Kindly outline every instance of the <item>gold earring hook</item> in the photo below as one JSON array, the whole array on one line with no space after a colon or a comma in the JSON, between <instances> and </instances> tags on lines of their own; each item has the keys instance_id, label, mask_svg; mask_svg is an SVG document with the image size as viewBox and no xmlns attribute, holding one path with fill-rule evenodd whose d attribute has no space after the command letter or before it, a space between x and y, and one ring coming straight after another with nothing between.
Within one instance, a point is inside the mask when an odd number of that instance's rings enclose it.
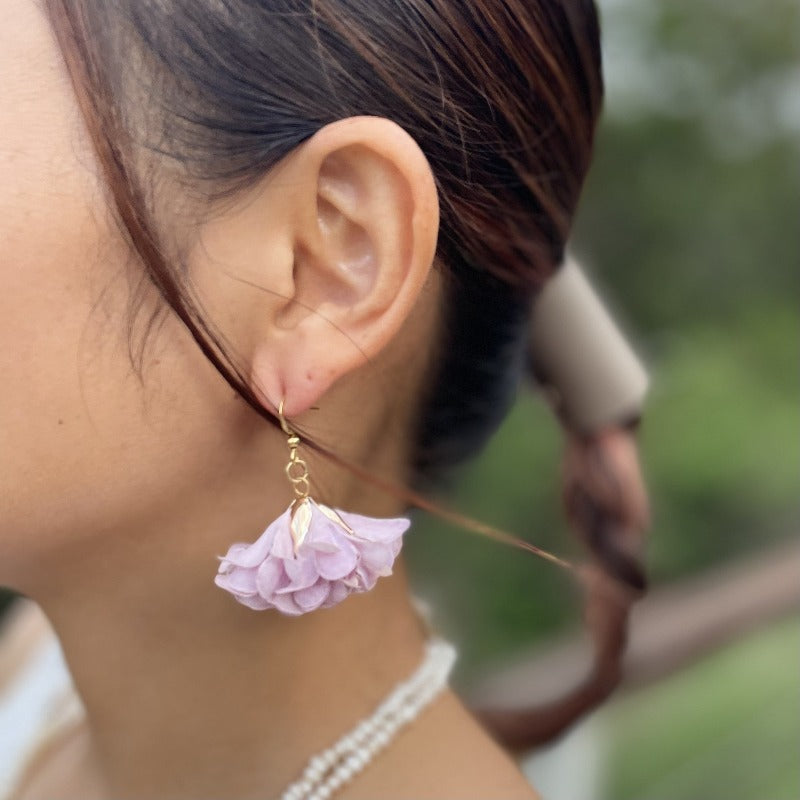
<instances>
[{"instance_id":1,"label":"gold earring hook","mask_svg":"<svg viewBox=\"0 0 800 800\"><path fill-rule=\"evenodd\" d=\"M281 399L277 412L281 427L284 432L289 436L293 436L294 433L289 426L287 421L283 413L284 403L284 399Z\"/></svg>"},{"instance_id":2,"label":"gold earring hook","mask_svg":"<svg viewBox=\"0 0 800 800\"><path fill-rule=\"evenodd\" d=\"M278 416L282 430L288 436L289 460L285 468L285 472L293 487L296 499L301 501L308 498L310 489L308 468L305 462L298 454L298 448L301 442L298 436L290 427L283 413L284 403L282 398L278 408Z\"/></svg>"}]
</instances>

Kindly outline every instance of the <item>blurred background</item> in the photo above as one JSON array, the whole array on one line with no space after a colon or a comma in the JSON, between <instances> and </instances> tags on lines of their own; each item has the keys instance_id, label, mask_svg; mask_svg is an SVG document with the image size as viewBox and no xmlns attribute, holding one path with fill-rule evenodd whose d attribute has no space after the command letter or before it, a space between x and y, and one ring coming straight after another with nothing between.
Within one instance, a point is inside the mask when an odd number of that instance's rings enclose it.
<instances>
[{"instance_id":1,"label":"blurred background","mask_svg":"<svg viewBox=\"0 0 800 800\"><path fill-rule=\"evenodd\" d=\"M634 613L629 676L610 701L554 745L524 763L546 800L797 800L800 796L800 652L798 542L800 458L798 276L800 216L800 5L794 0L772 0L756 4L742 0L601 0L607 99L594 165L581 205L572 248L650 368L652 381L639 438L654 509L648 549L652 594ZM577 679L589 656L576 647L582 626L579 596L567 575L534 556L419 515L406 546L418 591L435 608L437 621L462 648L454 683L469 695L488 682L494 696L510 702L557 695L562 671ZM560 514L558 470L562 437L542 399L527 391L483 456L464 471L447 502L472 516L569 557L580 556Z\"/></svg>"},{"instance_id":2,"label":"blurred background","mask_svg":"<svg viewBox=\"0 0 800 800\"><path fill-rule=\"evenodd\" d=\"M652 593L634 613L628 676L610 700L553 745L530 754L523 766L546 800L786 800L800 798L800 630L797 617L800 430L798 407L798 178L800 174L800 4L795 0L669 0L601 0L607 99L596 155L573 240L573 250L650 368L652 381L640 437L644 469L652 493L653 521L648 548ZM513 702L555 695L583 666L580 597L569 577L545 561L419 514L405 546L417 592L435 608L435 621L461 648L453 683L467 695L484 689ZM558 472L562 437L542 399L526 391L482 457L463 471L447 504L571 559L581 556L561 517ZM10 597L0 591L0 610Z\"/></svg>"}]
</instances>

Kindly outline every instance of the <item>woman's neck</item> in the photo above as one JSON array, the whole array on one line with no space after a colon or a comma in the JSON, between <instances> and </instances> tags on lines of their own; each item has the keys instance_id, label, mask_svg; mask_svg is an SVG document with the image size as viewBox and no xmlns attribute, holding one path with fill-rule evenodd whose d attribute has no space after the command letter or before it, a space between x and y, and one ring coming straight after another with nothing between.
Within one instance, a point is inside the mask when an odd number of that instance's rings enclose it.
<instances>
[{"instance_id":1,"label":"woman's neck","mask_svg":"<svg viewBox=\"0 0 800 800\"><path fill-rule=\"evenodd\" d=\"M182 577L175 573L167 582L140 582L120 576L113 583L102 580L45 609L60 638L75 683L86 707L94 757L100 768L110 796L123 799L148 797L173 800L277 796L301 771L309 757L332 743L372 710L397 682L411 674L423 656L425 632L410 602L403 563L397 561L394 576L382 578L370 593L350 597L338 606L289 619L276 612L253 612L220 591L214 595L199 585L194 594L177 590Z\"/></svg>"},{"instance_id":2,"label":"woman's neck","mask_svg":"<svg viewBox=\"0 0 800 800\"><path fill-rule=\"evenodd\" d=\"M370 592L351 596L338 605L296 617L246 608L214 584L218 560L235 541L251 541L285 509L291 492L281 481L273 492L263 491L264 474L281 477L286 448L275 447L274 468L258 453L252 464L218 457L209 467L206 485L175 486L165 507L146 509L125 528L71 540L69 551L57 554L58 563L41 564L39 576L30 576L31 596L39 603L59 636L73 680L86 708L93 756L108 787L107 797L193 800L276 796L297 776L310 756L329 745L371 711L397 682L410 675L423 657L425 633L411 601L402 556L394 563L394 574L381 578ZM394 498L370 494L354 479L320 500L381 518L402 514L402 504ZM321 486L334 487L331 475L314 465ZM384 459L378 472L393 474L377 447L372 457Z\"/></svg>"}]
</instances>

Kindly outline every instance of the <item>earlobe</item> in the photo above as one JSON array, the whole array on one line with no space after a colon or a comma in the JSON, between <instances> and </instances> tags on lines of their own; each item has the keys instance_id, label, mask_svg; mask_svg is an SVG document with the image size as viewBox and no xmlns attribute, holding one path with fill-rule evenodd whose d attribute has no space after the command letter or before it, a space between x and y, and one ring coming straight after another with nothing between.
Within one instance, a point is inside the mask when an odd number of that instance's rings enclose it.
<instances>
[{"instance_id":1,"label":"earlobe","mask_svg":"<svg viewBox=\"0 0 800 800\"><path fill-rule=\"evenodd\" d=\"M312 137L294 157L295 176L306 190L292 195L302 206L295 216L293 294L275 316L276 334L253 354L253 377L273 405L285 398L287 416L292 417L316 403L336 380L374 359L402 327L428 277L435 253L438 226L438 198L428 162L412 137L390 120L378 117L354 117L328 125Z\"/></svg>"}]
</instances>

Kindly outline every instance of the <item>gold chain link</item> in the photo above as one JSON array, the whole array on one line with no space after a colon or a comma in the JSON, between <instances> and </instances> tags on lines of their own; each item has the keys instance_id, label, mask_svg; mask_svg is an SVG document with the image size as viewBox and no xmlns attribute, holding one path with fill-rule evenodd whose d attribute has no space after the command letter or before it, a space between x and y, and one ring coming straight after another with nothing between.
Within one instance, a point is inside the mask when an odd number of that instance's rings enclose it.
<instances>
[{"instance_id":1,"label":"gold chain link","mask_svg":"<svg viewBox=\"0 0 800 800\"><path fill-rule=\"evenodd\" d=\"M281 400L278 410L278 415L282 429L288 437L289 461L285 468L285 473L292 484L294 491L297 500L305 500L309 495L310 488L308 468L305 462L298 454L298 448L301 442L298 436L289 426L283 414L284 401Z\"/></svg>"}]
</instances>

